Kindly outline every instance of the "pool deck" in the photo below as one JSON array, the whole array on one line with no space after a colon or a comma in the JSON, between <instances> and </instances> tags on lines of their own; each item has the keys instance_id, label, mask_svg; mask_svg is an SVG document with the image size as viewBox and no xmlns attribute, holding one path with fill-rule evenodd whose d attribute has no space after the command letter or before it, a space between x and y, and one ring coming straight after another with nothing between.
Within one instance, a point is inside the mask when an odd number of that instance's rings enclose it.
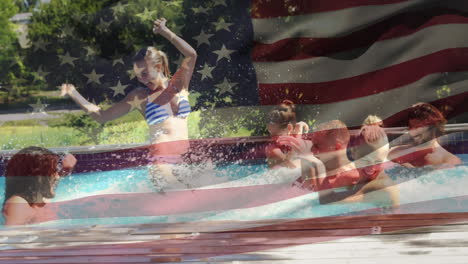
<instances>
[{"instance_id":1,"label":"pool deck","mask_svg":"<svg viewBox=\"0 0 468 264\"><path fill-rule=\"evenodd\" d=\"M42 227L20 227L0 230L0 263L58 263L62 264L83 263L233 263L241 264L248 263L260 264L276 263L380 263L468 263L468 213L444 213L442 214L407 214L327 217L288 221L283 220L234 222L208 222L165 224L151 224L108 227L104 226L58 229Z\"/></svg>"}]
</instances>

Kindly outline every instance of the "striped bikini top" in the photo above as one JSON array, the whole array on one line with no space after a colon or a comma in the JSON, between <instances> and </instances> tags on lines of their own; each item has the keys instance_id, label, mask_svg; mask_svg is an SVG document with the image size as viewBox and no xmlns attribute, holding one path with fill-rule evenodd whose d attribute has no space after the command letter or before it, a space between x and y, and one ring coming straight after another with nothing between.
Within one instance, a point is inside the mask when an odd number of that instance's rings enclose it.
<instances>
[{"instance_id":1,"label":"striped bikini top","mask_svg":"<svg viewBox=\"0 0 468 264\"><path fill-rule=\"evenodd\" d=\"M146 106L145 115L146 120L149 125L152 125L164 122L166 120L171 116L174 116L180 118L186 118L191 112L191 108L189 102L187 98L180 95L177 103L178 105L178 111L175 116L173 112L170 103L164 105L160 105L152 102L147 102Z\"/></svg>"}]
</instances>

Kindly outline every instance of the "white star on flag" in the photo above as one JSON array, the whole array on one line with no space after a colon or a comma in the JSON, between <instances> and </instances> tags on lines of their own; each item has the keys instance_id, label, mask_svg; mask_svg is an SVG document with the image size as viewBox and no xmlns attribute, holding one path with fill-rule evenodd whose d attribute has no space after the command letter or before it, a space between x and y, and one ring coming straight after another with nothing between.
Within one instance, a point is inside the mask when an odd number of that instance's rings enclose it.
<instances>
[{"instance_id":1,"label":"white star on flag","mask_svg":"<svg viewBox=\"0 0 468 264\"><path fill-rule=\"evenodd\" d=\"M125 11L125 7L129 4L124 4L124 5L119 2L118 4L110 8L113 12L116 17L118 14L126 12Z\"/></svg>"},{"instance_id":2,"label":"white star on flag","mask_svg":"<svg viewBox=\"0 0 468 264\"><path fill-rule=\"evenodd\" d=\"M10 58L13 59L10 63L8 67L10 68L18 64L18 60L17 62L16 58ZM25 56L21 55L19 56L18 57L19 61L23 62L25 58Z\"/></svg>"},{"instance_id":3,"label":"white star on flag","mask_svg":"<svg viewBox=\"0 0 468 264\"><path fill-rule=\"evenodd\" d=\"M112 89L114 93L113 95L114 97L120 94L125 95L125 89L129 86L127 85L122 85L120 81L121 80L119 80L117 85L109 88Z\"/></svg>"},{"instance_id":4,"label":"white star on flag","mask_svg":"<svg viewBox=\"0 0 468 264\"><path fill-rule=\"evenodd\" d=\"M206 78L213 78L212 73L211 73L215 67L213 67L207 66L209 65L205 63L202 70L199 70L198 73L199 73L203 76L201 76L201 80L204 80Z\"/></svg>"},{"instance_id":5,"label":"white star on flag","mask_svg":"<svg viewBox=\"0 0 468 264\"><path fill-rule=\"evenodd\" d=\"M39 98L35 104L29 104L29 107L30 105L33 109L33 112L31 113L40 113L44 112L45 108L49 105L47 104L43 104Z\"/></svg>"},{"instance_id":6,"label":"white star on flag","mask_svg":"<svg viewBox=\"0 0 468 264\"><path fill-rule=\"evenodd\" d=\"M135 73L133 69L129 69L131 70L127 70L127 73L129 77L131 80L135 78L136 78L136 77Z\"/></svg>"},{"instance_id":7,"label":"white star on flag","mask_svg":"<svg viewBox=\"0 0 468 264\"><path fill-rule=\"evenodd\" d=\"M103 74L97 74L95 70L94 68L92 72L88 74L84 74L88 79L87 84L92 83L96 83L100 85L101 85L101 83L99 79L103 77L105 75Z\"/></svg>"},{"instance_id":8,"label":"white star on flag","mask_svg":"<svg viewBox=\"0 0 468 264\"><path fill-rule=\"evenodd\" d=\"M192 38L196 40L197 40L197 48L201 45L205 43L209 45L210 45L209 38L213 36L215 34L208 34L203 30L202 30L199 36Z\"/></svg>"},{"instance_id":9,"label":"white star on flag","mask_svg":"<svg viewBox=\"0 0 468 264\"><path fill-rule=\"evenodd\" d=\"M82 20L85 15L86 14L80 13L74 13L72 16L73 20L77 21L78 22Z\"/></svg>"},{"instance_id":10,"label":"white star on flag","mask_svg":"<svg viewBox=\"0 0 468 264\"><path fill-rule=\"evenodd\" d=\"M36 72L38 76L39 75L43 80L49 73L50 75L50 72L47 72L43 71L42 66L41 64ZM36 76L34 76L34 79L36 80L40 79Z\"/></svg>"},{"instance_id":11,"label":"white star on flag","mask_svg":"<svg viewBox=\"0 0 468 264\"><path fill-rule=\"evenodd\" d=\"M230 32L230 31L229 27L234 24L233 23L229 23L225 22L224 18L221 18L217 21L219 22L214 22L211 24L215 25L216 31L219 31L224 29L225 30L229 32Z\"/></svg>"},{"instance_id":12,"label":"white star on flag","mask_svg":"<svg viewBox=\"0 0 468 264\"><path fill-rule=\"evenodd\" d=\"M212 52L218 55L217 62L222 59L225 58L230 61L231 59L230 54L231 54L236 51L234 50L230 50L226 48L224 44L223 44L221 49L219 50L214 51Z\"/></svg>"},{"instance_id":13,"label":"white star on flag","mask_svg":"<svg viewBox=\"0 0 468 264\"><path fill-rule=\"evenodd\" d=\"M74 63L75 60L78 60L78 58L70 56L70 53L67 51L65 55L58 55L58 58L59 56L61 61L60 65L67 64L69 64L73 66L73 67L75 66Z\"/></svg>"},{"instance_id":14,"label":"white star on flag","mask_svg":"<svg viewBox=\"0 0 468 264\"><path fill-rule=\"evenodd\" d=\"M72 27L71 29L71 27L67 25L68 26L63 27L61 31L62 31L61 35L59 36L63 38L69 36L73 36L73 31L74 31Z\"/></svg>"},{"instance_id":15,"label":"white star on flag","mask_svg":"<svg viewBox=\"0 0 468 264\"><path fill-rule=\"evenodd\" d=\"M124 60L123 62L123 58L117 58L119 59L114 59L113 62L112 66L116 66L114 65L121 63L119 64L125 65Z\"/></svg>"},{"instance_id":16,"label":"white star on flag","mask_svg":"<svg viewBox=\"0 0 468 264\"><path fill-rule=\"evenodd\" d=\"M107 22L101 18L100 17L100 22L97 26L98 30L102 31L106 31L110 28L109 27L112 23L112 21L108 22Z\"/></svg>"},{"instance_id":17,"label":"white star on flag","mask_svg":"<svg viewBox=\"0 0 468 264\"><path fill-rule=\"evenodd\" d=\"M89 56L96 55L96 51L93 47L89 46L87 46L83 48L85 49L87 53L86 56Z\"/></svg>"},{"instance_id":18,"label":"white star on flag","mask_svg":"<svg viewBox=\"0 0 468 264\"><path fill-rule=\"evenodd\" d=\"M225 77L222 83L215 85L220 91L219 90L219 95L221 95L225 93L229 93L233 94L232 88L239 84L237 83L230 83L226 77Z\"/></svg>"},{"instance_id":19,"label":"white star on flag","mask_svg":"<svg viewBox=\"0 0 468 264\"><path fill-rule=\"evenodd\" d=\"M139 99L136 95L133 100L128 102L127 103L131 106L130 111L135 110L133 109L137 109L142 110L142 105L141 107L142 101L143 103L146 99L147 98Z\"/></svg>"},{"instance_id":20,"label":"white star on flag","mask_svg":"<svg viewBox=\"0 0 468 264\"><path fill-rule=\"evenodd\" d=\"M148 20L152 20L155 12L157 11L150 11L145 7L144 11L143 12L136 15L138 17L142 20L144 21Z\"/></svg>"},{"instance_id":21,"label":"white star on flag","mask_svg":"<svg viewBox=\"0 0 468 264\"><path fill-rule=\"evenodd\" d=\"M180 54L177 60L177 61L174 62L177 67L181 67L182 63L183 59L184 61L184 56Z\"/></svg>"},{"instance_id":22,"label":"white star on flag","mask_svg":"<svg viewBox=\"0 0 468 264\"><path fill-rule=\"evenodd\" d=\"M51 43L46 41L45 41L42 39L38 39L38 40L34 42L33 47L34 45L34 51L36 52L37 50L41 50L46 51L46 47Z\"/></svg>"},{"instance_id":23,"label":"white star on flag","mask_svg":"<svg viewBox=\"0 0 468 264\"><path fill-rule=\"evenodd\" d=\"M199 14L204 13L208 15L208 12L206 12L210 9L202 7L201 6L197 8L197 7L192 8L192 9L194 13L195 14Z\"/></svg>"}]
</instances>

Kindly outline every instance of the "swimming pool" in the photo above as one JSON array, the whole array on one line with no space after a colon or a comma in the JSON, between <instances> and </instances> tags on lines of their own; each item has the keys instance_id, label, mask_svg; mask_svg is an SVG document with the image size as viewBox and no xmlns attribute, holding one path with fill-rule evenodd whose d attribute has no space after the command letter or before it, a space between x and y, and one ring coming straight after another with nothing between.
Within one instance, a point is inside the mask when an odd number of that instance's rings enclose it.
<instances>
[{"instance_id":1,"label":"swimming pool","mask_svg":"<svg viewBox=\"0 0 468 264\"><path fill-rule=\"evenodd\" d=\"M36 226L117 225L155 223L170 223L208 221L236 221L278 219L294 219L340 215L374 213L371 209L385 206L385 204L360 203L348 204L319 205L316 193L312 193L299 188L292 187L291 183L300 175L299 169L281 169L268 172L265 164L230 164L216 167L210 164L201 166L184 166L179 168L180 173L184 175L185 181L192 185L188 190L168 190L164 193L157 193L149 179L147 167L139 167L113 171L73 174L60 182L56 191L56 195L51 204L56 205L57 220L36 224ZM464 164L455 168L434 171L428 168L408 169L396 166L386 171L400 187L400 198L402 206L399 213L430 213L468 211L468 204L459 198L468 195L468 154L460 154ZM0 177L0 199L4 198L4 177Z\"/></svg>"}]
</instances>

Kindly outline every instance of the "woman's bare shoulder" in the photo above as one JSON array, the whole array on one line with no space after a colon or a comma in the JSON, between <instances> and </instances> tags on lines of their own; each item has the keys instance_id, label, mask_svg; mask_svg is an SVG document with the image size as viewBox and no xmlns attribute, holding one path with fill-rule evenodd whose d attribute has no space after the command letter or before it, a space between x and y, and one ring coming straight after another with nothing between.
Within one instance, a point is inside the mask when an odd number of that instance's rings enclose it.
<instances>
[{"instance_id":1,"label":"woman's bare shoulder","mask_svg":"<svg viewBox=\"0 0 468 264\"><path fill-rule=\"evenodd\" d=\"M5 204L14 203L27 203L25 204L29 203L22 197L17 195L14 195L8 199L5 203Z\"/></svg>"}]
</instances>

